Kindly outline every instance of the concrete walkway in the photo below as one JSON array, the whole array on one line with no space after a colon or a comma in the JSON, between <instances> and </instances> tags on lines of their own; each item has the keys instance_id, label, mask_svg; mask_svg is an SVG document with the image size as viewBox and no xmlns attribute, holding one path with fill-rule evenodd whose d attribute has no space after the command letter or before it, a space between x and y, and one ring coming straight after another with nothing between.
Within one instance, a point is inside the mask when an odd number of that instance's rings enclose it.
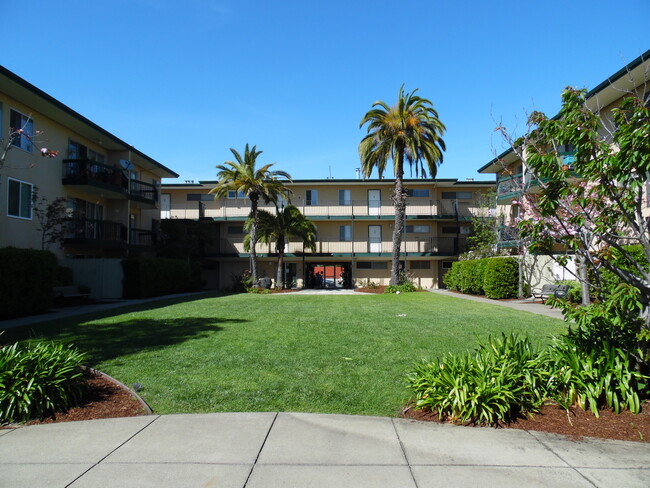
<instances>
[{"instance_id":1,"label":"concrete walkway","mask_svg":"<svg viewBox=\"0 0 650 488\"><path fill-rule=\"evenodd\" d=\"M443 289L428 289L433 293L457 298L467 300L510 308L521 311L533 313L563 320L563 316L559 309L554 309L538 301L534 302L532 298L517 300L495 300L471 295L467 295Z\"/></svg>"},{"instance_id":2,"label":"concrete walkway","mask_svg":"<svg viewBox=\"0 0 650 488\"><path fill-rule=\"evenodd\" d=\"M0 431L0 487L62 488L104 487L206 487L239 488L283 487L390 488L475 487L648 487L650 483L650 445L642 443L593 440L574 442L555 435L515 430L462 427L391 418L293 413L220 413L216 414L149 416L32 426Z\"/></svg>"}]
</instances>

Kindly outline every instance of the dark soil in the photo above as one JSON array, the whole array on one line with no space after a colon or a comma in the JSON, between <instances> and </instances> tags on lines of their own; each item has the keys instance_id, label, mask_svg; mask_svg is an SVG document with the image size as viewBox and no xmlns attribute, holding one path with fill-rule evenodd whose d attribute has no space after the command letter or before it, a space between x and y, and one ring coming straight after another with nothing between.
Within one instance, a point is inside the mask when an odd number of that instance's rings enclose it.
<instances>
[{"instance_id":1,"label":"dark soil","mask_svg":"<svg viewBox=\"0 0 650 488\"><path fill-rule=\"evenodd\" d=\"M578 407L573 407L568 411L555 404L548 404L543 406L539 414L507 424L502 424L498 428L504 428L539 431L560 434L576 440L585 437L591 437L605 439L614 439L627 441L650 442L650 401L645 401L642 406L642 411L638 414L633 414L628 411L617 414L610 410L600 410L598 419L590 412L584 411ZM429 410L416 410L408 406L401 412L401 417L425 421L430 421L442 423L437 415Z\"/></svg>"}]
</instances>

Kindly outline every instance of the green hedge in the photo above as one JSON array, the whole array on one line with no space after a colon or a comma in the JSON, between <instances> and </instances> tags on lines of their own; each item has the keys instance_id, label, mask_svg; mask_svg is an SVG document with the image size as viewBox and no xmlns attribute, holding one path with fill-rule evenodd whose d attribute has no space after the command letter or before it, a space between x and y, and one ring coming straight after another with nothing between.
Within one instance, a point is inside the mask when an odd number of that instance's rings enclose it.
<instances>
[{"instance_id":1,"label":"green hedge","mask_svg":"<svg viewBox=\"0 0 650 488\"><path fill-rule=\"evenodd\" d=\"M519 277L518 260L513 258L496 257L453 262L451 269L444 275L443 280L447 288L468 294L481 295L496 299L518 297L518 281Z\"/></svg>"},{"instance_id":2,"label":"green hedge","mask_svg":"<svg viewBox=\"0 0 650 488\"><path fill-rule=\"evenodd\" d=\"M483 277L485 294L488 298L497 299L516 298L518 294L519 267L518 260L514 258L487 258L485 264Z\"/></svg>"},{"instance_id":3,"label":"green hedge","mask_svg":"<svg viewBox=\"0 0 650 488\"><path fill-rule=\"evenodd\" d=\"M201 288L201 264L197 262L188 263L184 260L161 258L151 258L139 257L124 260L122 264L124 272L123 291L124 298L144 298L169 294L196 291Z\"/></svg>"},{"instance_id":4,"label":"green hedge","mask_svg":"<svg viewBox=\"0 0 650 488\"><path fill-rule=\"evenodd\" d=\"M0 253L0 268L2 275L0 282L0 319L6 319L44 312L52 306L53 299L52 292L57 273L57 259L51 252L38 250L10 248L1 248Z\"/></svg>"}]
</instances>

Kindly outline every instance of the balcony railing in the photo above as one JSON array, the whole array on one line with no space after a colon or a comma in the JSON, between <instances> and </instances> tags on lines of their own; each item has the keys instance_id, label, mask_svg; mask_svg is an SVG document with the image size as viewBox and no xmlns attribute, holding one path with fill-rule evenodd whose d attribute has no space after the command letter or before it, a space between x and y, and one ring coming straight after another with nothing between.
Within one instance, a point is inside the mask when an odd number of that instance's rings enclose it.
<instances>
[{"instance_id":1,"label":"balcony railing","mask_svg":"<svg viewBox=\"0 0 650 488\"><path fill-rule=\"evenodd\" d=\"M129 181L125 174L119 169L112 166L96 162L86 159L67 159L63 161L63 179L64 184L83 184L96 185L127 193L129 186Z\"/></svg>"},{"instance_id":2,"label":"balcony railing","mask_svg":"<svg viewBox=\"0 0 650 488\"><path fill-rule=\"evenodd\" d=\"M512 226L501 226L498 230L498 246L503 247L517 245L519 241L519 233L517 228Z\"/></svg>"},{"instance_id":3,"label":"balcony railing","mask_svg":"<svg viewBox=\"0 0 650 488\"><path fill-rule=\"evenodd\" d=\"M131 228L129 238L130 236L129 243L131 245L139 246L152 247L156 242L156 233L151 230L134 228Z\"/></svg>"},{"instance_id":4,"label":"balcony railing","mask_svg":"<svg viewBox=\"0 0 650 488\"><path fill-rule=\"evenodd\" d=\"M152 184L144 182L139 180L129 179L125 173L120 169L106 164L96 162L86 159L67 159L63 161L63 185L87 185L101 188L103 190L108 190L121 195L131 197L145 203L153 205L158 202L158 189Z\"/></svg>"},{"instance_id":5,"label":"balcony railing","mask_svg":"<svg viewBox=\"0 0 650 488\"><path fill-rule=\"evenodd\" d=\"M371 243L365 241L347 242L328 240L321 240L316 243L316 250L303 249L303 245L299 242L291 242L286 245L285 254L300 254L304 252L307 256L315 254L335 255L356 254L390 254L392 250L392 241L386 241ZM452 255L464 252L466 245L466 238L444 237L431 237L427 238L402 241L401 253L420 255ZM237 255L249 254L244 249L243 238L235 237L219 239L219 244L214 252L218 254ZM257 243L256 251L261 254L276 254L275 242L268 244Z\"/></svg>"},{"instance_id":6,"label":"balcony railing","mask_svg":"<svg viewBox=\"0 0 650 488\"><path fill-rule=\"evenodd\" d=\"M502 178L498 179L497 184L497 197L502 197L506 195L515 194L521 192L523 188L524 181L522 175L518 175L510 177Z\"/></svg>"},{"instance_id":7,"label":"balcony railing","mask_svg":"<svg viewBox=\"0 0 650 488\"><path fill-rule=\"evenodd\" d=\"M292 201L298 207L305 216L315 218L329 218L334 219L357 218L390 217L394 216L394 209L392 200L384 200L370 203L366 200L351 200L342 205L337 201L320 201L308 205L303 201ZM194 201L175 204L169 212L169 218L188 219L194 220L202 218L219 219L246 219L250 212L250 202L244 199L232 200L223 199L215 201ZM423 202L407 200L406 216L418 216L452 218L469 218L479 210L479 203L472 201L468 202L453 200L427 200ZM258 208L274 213L275 205L261 203Z\"/></svg>"},{"instance_id":8,"label":"balcony railing","mask_svg":"<svg viewBox=\"0 0 650 488\"><path fill-rule=\"evenodd\" d=\"M152 184L148 183L138 180L130 180L130 195L135 198L147 202L157 204L159 196L158 189Z\"/></svg>"},{"instance_id":9,"label":"balcony railing","mask_svg":"<svg viewBox=\"0 0 650 488\"><path fill-rule=\"evenodd\" d=\"M66 230L64 238L66 242L101 242L126 243L127 237L127 231L126 226L115 222L93 219L71 219L66 222Z\"/></svg>"}]
</instances>

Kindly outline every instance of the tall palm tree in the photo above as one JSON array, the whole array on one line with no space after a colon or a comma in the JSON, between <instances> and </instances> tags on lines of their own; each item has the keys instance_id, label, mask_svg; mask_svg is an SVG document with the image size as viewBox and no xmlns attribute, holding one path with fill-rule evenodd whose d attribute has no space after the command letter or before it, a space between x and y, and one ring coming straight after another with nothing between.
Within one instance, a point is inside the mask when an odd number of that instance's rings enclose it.
<instances>
[{"instance_id":1,"label":"tall palm tree","mask_svg":"<svg viewBox=\"0 0 650 488\"><path fill-rule=\"evenodd\" d=\"M404 84L399 91L397 103L391 107L381 101L374 102L372 109L366 113L360 123L360 128L367 124L367 134L359 144L359 153L364 177L368 178L376 167L381 180L389 160L393 160L395 179L394 193L392 197L395 210L395 221L393 237L391 284L400 284L399 267L400 250L405 223L406 201L406 190L403 183L404 161L408 162L411 169L415 166L416 177L426 178L428 173L435 179L438 165L443 162L443 152L446 148L441 136L447 130L438 118L438 114L429 100L415 95L417 89L410 93L404 91Z\"/></svg>"},{"instance_id":2,"label":"tall palm tree","mask_svg":"<svg viewBox=\"0 0 650 488\"><path fill-rule=\"evenodd\" d=\"M263 151L257 151L255 145L251 148L246 144L243 157L234 149L230 149L236 161L227 161L222 165L215 166L219 171L217 175L218 181L216 186L209 192L215 194L215 199L227 197L228 191L234 191L238 193L242 193L250 199L251 205L250 216L252 220L249 232L250 244L250 271L253 282L257 281L257 259L255 247L257 242L258 206L260 198L266 203L272 202L276 203L280 196L288 199L291 192L285 185L285 181L279 178L283 178L291 182L291 176L283 171L271 171L270 169L275 163L268 164L256 169L256 160Z\"/></svg>"},{"instance_id":3,"label":"tall palm tree","mask_svg":"<svg viewBox=\"0 0 650 488\"><path fill-rule=\"evenodd\" d=\"M283 279L284 257L287 242L292 239L302 242L307 249L315 250L316 244L316 227L309 219L302 214L298 208L292 205L288 205L282 210L277 210L275 215L263 210L258 211L259 223L259 241L265 243L275 242L278 255L278 261L276 275L276 287L283 287ZM247 235L244 241L244 248L249 249L251 242L250 235ZM253 218L248 218L244 229L249 229L253 224Z\"/></svg>"}]
</instances>

